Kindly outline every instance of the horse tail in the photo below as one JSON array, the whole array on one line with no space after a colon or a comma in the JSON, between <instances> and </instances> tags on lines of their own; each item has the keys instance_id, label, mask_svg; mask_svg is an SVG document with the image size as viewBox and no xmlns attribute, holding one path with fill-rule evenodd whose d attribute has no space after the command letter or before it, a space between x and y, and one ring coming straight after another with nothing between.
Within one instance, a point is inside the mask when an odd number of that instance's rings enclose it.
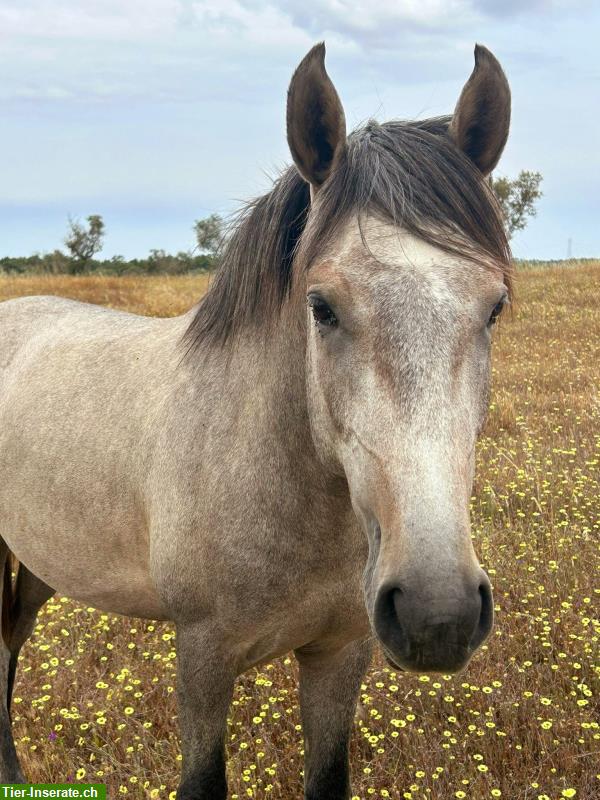
<instances>
[{"instance_id":1,"label":"horse tail","mask_svg":"<svg viewBox=\"0 0 600 800\"><path fill-rule=\"evenodd\" d=\"M1 631L4 642L8 648L11 639L14 626L15 591L14 593L12 574L14 558L10 550L7 550L4 566L2 597L1 622Z\"/></svg>"}]
</instances>

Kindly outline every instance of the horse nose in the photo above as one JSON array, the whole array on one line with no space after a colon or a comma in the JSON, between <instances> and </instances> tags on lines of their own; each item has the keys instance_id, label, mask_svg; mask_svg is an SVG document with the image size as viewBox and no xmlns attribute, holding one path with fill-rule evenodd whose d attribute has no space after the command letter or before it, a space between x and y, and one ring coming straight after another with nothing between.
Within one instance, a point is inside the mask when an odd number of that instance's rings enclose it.
<instances>
[{"instance_id":1,"label":"horse nose","mask_svg":"<svg viewBox=\"0 0 600 800\"><path fill-rule=\"evenodd\" d=\"M483 642L491 631L493 620L493 604L491 586L484 572L480 570L475 579L466 581L458 587L448 584L440 587L436 593L411 590L409 585L389 582L381 586L377 593L374 611L374 623L375 631L387 654L397 667L410 671L451 673L462 669L468 662L472 654Z\"/></svg>"}]
</instances>

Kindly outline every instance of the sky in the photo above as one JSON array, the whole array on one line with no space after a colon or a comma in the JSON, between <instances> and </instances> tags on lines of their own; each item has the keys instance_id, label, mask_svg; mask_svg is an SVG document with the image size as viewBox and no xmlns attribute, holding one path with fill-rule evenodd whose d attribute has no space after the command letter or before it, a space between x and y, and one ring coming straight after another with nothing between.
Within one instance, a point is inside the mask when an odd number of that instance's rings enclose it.
<instances>
[{"instance_id":1,"label":"sky","mask_svg":"<svg viewBox=\"0 0 600 800\"><path fill-rule=\"evenodd\" d=\"M513 97L511 136L495 175L516 176L521 169L537 170L544 176L537 216L511 242L517 258L600 257L600 3L574 0L294 0L287 2L247 0L0 0L0 256L47 252L62 247L68 219L101 213L108 229L102 256L144 257L153 248L175 252L194 248L193 220L215 213L229 215L245 200L267 191L273 178L290 160L285 137L285 95L293 69L315 42L326 41L328 70L344 104L349 130L368 119L413 119L450 113L472 69L475 41L493 50L507 74Z\"/></svg>"}]
</instances>

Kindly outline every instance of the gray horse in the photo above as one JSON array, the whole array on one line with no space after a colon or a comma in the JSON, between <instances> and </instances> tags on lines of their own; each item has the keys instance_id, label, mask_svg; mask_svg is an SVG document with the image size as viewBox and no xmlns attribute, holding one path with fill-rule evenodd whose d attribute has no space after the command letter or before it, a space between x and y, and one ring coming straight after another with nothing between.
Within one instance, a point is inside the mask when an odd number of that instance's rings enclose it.
<instances>
[{"instance_id":1,"label":"gray horse","mask_svg":"<svg viewBox=\"0 0 600 800\"><path fill-rule=\"evenodd\" d=\"M224 736L233 683L242 671L294 649L299 662L302 718L306 746L305 797L314 800L346 800L350 795L348 744L356 702L374 632L395 669L449 673L463 668L492 629L492 590L472 548L469 515L475 444L488 404L491 328L510 294L509 252L501 217L485 178L498 161L508 135L511 95L502 69L488 49L475 47L475 66L452 116L417 122L368 123L347 138L343 108L325 68L322 43L310 51L293 75L288 95L287 132L294 163L266 195L247 207L224 249L220 269L207 295L190 312L173 319L147 318L59 298L27 296L0 305L0 553L4 570L0 656L0 781L23 780L11 733L9 706L19 650L31 631L39 608L56 591L110 612L175 622L183 764L178 800L223 800L226 796ZM16 581L11 576L11 552L19 563Z\"/></svg>"}]
</instances>

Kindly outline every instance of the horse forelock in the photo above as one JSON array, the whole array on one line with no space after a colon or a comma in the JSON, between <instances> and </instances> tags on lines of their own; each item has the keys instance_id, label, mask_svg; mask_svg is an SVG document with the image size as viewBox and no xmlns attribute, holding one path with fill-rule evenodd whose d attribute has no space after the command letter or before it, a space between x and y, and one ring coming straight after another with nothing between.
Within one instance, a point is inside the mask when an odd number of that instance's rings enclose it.
<instances>
[{"instance_id":1,"label":"horse forelock","mask_svg":"<svg viewBox=\"0 0 600 800\"><path fill-rule=\"evenodd\" d=\"M420 121L392 121L380 124L372 120L350 134L345 156L317 193L312 211L309 187L293 165L285 170L274 183L270 192L246 205L237 216L221 255L219 268L180 342L188 357L207 347L229 345L244 329L271 326L291 293L293 272L307 269L326 249L332 249L344 225L355 214L359 219L372 215L395 224L445 252L477 263L486 262L502 269L506 285L511 289L510 252L501 210L486 179L447 135L449 116Z\"/></svg>"}]
</instances>

